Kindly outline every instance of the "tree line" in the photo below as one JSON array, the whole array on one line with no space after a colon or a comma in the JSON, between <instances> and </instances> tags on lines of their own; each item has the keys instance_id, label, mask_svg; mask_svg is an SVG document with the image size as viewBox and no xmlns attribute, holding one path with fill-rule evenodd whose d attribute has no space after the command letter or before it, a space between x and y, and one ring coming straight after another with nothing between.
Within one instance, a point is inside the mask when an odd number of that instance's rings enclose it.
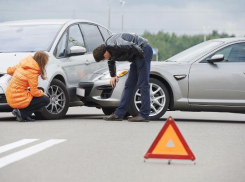
<instances>
[{"instance_id":1,"label":"tree line","mask_svg":"<svg viewBox=\"0 0 245 182\"><path fill-rule=\"evenodd\" d=\"M171 34L160 31L158 33L154 34L151 33L147 31L146 30L142 36L142 37L147 38L149 42L152 47L153 48L157 48L158 50L158 59L159 61L163 61L184 50L195 45L200 43L204 41L204 35L183 35L179 36L174 33ZM220 38L235 37L235 35L230 35L226 33L218 33L218 31L214 30L210 34L206 35L206 40L208 40ZM156 56L154 56L152 60L156 60Z\"/></svg>"}]
</instances>

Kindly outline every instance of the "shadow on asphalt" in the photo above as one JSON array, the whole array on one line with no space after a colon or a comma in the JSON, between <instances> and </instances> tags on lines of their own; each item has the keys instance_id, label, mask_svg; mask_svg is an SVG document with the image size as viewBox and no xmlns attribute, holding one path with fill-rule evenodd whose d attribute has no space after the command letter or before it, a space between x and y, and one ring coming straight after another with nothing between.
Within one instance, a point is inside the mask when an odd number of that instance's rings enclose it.
<instances>
[{"instance_id":1,"label":"shadow on asphalt","mask_svg":"<svg viewBox=\"0 0 245 182\"><path fill-rule=\"evenodd\" d=\"M0 122L17 122L15 117L2 117L4 118L0 118Z\"/></svg>"},{"instance_id":2,"label":"shadow on asphalt","mask_svg":"<svg viewBox=\"0 0 245 182\"><path fill-rule=\"evenodd\" d=\"M234 123L245 124L245 121L237 120L236 121L230 120L224 120L216 119L218 120L208 119L189 119L175 118L173 119L177 122L200 122L217 123ZM91 115L91 114L86 115L70 114L72 115L67 115L66 114L65 119L104 119L102 118L106 115L96 114L98 115ZM161 118L156 120L152 120L150 121L155 121L159 122L158 121L164 122L168 119L164 117L165 118ZM126 120L128 119L123 119Z\"/></svg>"},{"instance_id":3,"label":"shadow on asphalt","mask_svg":"<svg viewBox=\"0 0 245 182\"><path fill-rule=\"evenodd\" d=\"M217 120L211 119L189 119L175 118L173 119L177 122L201 122L216 123L234 123L245 124L245 121L237 120L236 121L232 120L225 120L215 119ZM168 119L166 118L161 118L157 120L153 120L156 121L165 121Z\"/></svg>"},{"instance_id":4,"label":"shadow on asphalt","mask_svg":"<svg viewBox=\"0 0 245 182\"><path fill-rule=\"evenodd\" d=\"M217 120L211 119L189 119L175 118L173 119L177 122L190 122L213 123L228 123L235 124L233 123L241 124L245 124L245 121L237 120L227 120L215 119ZM73 119L78 119L95 120L93 119L101 120L106 115L100 114L85 114L81 115L77 114L68 114L70 115L66 115L63 119L60 120ZM16 117L2 117L4 118L0 118L0 122L17 122L15 118ZM164 122L168 119L164 117L156 120L151 120L151 122ZM128 119L124 119L125 122ZM34 116L33 118L35 118Z\"/></svg>"}]
</instances>

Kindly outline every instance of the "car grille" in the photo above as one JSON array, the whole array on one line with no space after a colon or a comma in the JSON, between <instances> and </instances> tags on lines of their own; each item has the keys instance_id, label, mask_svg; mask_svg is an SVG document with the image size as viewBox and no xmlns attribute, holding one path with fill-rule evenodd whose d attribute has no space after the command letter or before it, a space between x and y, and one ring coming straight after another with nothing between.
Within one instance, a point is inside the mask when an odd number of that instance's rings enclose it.
<instances>
[{"instance_id":1,"label":"car grille","mask_svg":"<svg viewBox=\"0 0 245 182\"><path fill-rule=\"evenodd\" d=\"M0 103L7 103L6 97L5 94L0 94Z\"/></svg>"},{"instance_id":2,"label":"car grille","mask_svg":"<svg viewBox=\"0 0 245 182\"><path fill-rule=\"evenodd\" d=\"M104 85L106 86L100 86L96 88L99 90L103 90L101 94L101 98L103 99L107 99L111 97L113 90L114 89L110 86Z\"/></svg>"}]
</instances>

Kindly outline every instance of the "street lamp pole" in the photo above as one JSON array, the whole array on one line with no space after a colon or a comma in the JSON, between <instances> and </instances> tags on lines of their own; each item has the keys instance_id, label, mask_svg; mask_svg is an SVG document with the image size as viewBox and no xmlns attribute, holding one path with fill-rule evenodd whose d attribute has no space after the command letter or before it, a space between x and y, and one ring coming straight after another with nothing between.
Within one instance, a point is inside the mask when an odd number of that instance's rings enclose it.
<instances>
[{"instance_id":1,"label":"street lamp pole","mask_svg":"<svg viewBox=\"0 0 245 182\"><path fill-rule=\"evenodd\" d=\"M121 30L123 33L124 29L124 21L123 23L124 19L124 7L125 1L123 0L119 0L120 4L121 2L122 10L122 30Z\"/></svg>"},{"instance_id":2,"label":"street lamp pole","mask_svg":"<svg viewBox=\"0 0 245 182\"><path fill-rule=\"evenodd\" d=\"M206 40L206 26L203 26L204 36L204 43Z\"/></svg>"},{"instance_id":3,"label":"street lamp pole","mask_svg":"<svg viewBox=\"0 0 245 182\"><path fill-rule=\"evenodd\" d=\"M110 29L110 0L108 0L108 29Z\"/></svg>"}]
</instances>

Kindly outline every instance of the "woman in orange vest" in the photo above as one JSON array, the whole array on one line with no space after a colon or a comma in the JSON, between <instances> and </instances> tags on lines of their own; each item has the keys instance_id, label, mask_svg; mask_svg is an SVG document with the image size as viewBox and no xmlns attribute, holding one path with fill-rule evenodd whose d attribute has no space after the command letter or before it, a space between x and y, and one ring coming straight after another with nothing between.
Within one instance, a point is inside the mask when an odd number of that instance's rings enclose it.
<instances>
[{"instance_id":1,"label":"woman in orange vest","mask_svg":"<svg viewBox=\"0 0 245 182\"><path fill-rule=\"evenodd\" d=\"M49 55L42 51L37 51L34 56L29 56L21 60L19 64L13 67L9 67L7 70L7 74L13 75L9 84L6 91L6 96L8 104L14 109L12 113L17 117L17 120L21 122L26 121L35 121L34 119L30 118L32 114L36 111L49 104L50 101L49 98L42 90L38 89L38 77L40 74L42 79L46 79L45 75L46 71L45 72L45 67L49 59Z\"/></svg>"}]
</instances>

